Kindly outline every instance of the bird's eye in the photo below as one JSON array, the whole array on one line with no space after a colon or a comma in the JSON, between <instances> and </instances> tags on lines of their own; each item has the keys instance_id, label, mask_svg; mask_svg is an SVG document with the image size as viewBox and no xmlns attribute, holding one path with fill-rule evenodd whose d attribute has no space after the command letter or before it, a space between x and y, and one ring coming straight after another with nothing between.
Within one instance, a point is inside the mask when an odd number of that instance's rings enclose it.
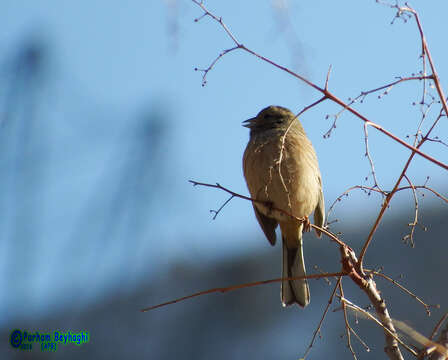
<instances>
[{"instance_id":1,"label":"bird's eye","mask_svg":"<svg viewBox=\"0 0 448 360\"><path fill-rule=\"evenodd\" d=\"M281 115L269 113L267 113L263 115L263 119L266 120L272 124L279 124L279 125L283 123L283 120Z\"/></svg>"}]
</instances>

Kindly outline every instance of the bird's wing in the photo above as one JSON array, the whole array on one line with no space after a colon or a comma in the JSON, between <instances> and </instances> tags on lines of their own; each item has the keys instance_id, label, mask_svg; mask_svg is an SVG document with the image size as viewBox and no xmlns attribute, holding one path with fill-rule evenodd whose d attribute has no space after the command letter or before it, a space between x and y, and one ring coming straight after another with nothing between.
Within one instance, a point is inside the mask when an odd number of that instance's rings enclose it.
<instances>
[{"instance_id":1,"label":"bird's wing","mask_svg":"<svg viewBox=\"0 0 448 360\"><path fill-rule=\"evenodd\" d=\"M266 216L261 213L253 203L253 205L254 211L257 219L265 235L273 247L275 245L276 241L276 237L275 230L278 224L276 220L272 218Z\"/></svg>"},{"instance_id":2,"label":"bird's wing","mask_svg":"<svg viewBox=\"0 0 448 360\"><path fill-rule=\"evenodd\" d=\"M325 208L324 197L322 189L322 184L320 176L319 178L320 188L320 192L318 202L316 207L314 211L314 224L320 227L324 227L325 217ZM319 238L321 235L321 231L317 230L316 229L316 233Z\"/></svg>"}]
</instances>

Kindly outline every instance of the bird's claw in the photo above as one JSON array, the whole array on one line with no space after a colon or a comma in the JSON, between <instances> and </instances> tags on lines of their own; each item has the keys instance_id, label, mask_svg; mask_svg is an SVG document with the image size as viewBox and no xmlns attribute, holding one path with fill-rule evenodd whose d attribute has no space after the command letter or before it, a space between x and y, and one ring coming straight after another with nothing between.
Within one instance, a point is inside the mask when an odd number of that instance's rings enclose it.
<instances>
[{"instance_id":1,"label":"bird's claw","mask_svg":"<svg viewBox=\"0 0 448 360\"><path fill-rule=\"evenodd\" d=\"M306 232L310 232L311 230L311 224L308 216L304 216L303 225L303 231Z\"/></svg>"}]
</instances>

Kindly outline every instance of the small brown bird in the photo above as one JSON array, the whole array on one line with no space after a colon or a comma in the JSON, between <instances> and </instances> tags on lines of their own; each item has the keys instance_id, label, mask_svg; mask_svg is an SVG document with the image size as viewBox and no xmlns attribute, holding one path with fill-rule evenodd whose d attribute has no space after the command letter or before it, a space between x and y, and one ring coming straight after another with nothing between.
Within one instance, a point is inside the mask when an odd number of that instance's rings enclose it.
<instances>
[{"instance_id":1,"label":"small brown bird","mask_svg":"<svg viewBox=\"0 0 448 360\"><path fill-rule=\"evenodd\" d=\"M271 245L275 245L276 240L275 229L279 223L281 231L283 246L283 257L282 278L306 276L302 245L303 224L287 215L274 209L280 209L299 218L307 217L314 211L314 224L323 228L325 217L324 201L321 178L316 154L300 122L290 110L279 106L270 106L259 112L257 116L243 122L243 126L250 128L250 138L243 157L243 169L248 188L252 198L267 203L253 202L256 217L260 225ZM281 292L281 300L284 307L296 303L303 307L308 306L310 299L308 284L306 279L282 281ZM320 231L316 231L317 235L321 235Z\"/></svg>"}]
</instances>

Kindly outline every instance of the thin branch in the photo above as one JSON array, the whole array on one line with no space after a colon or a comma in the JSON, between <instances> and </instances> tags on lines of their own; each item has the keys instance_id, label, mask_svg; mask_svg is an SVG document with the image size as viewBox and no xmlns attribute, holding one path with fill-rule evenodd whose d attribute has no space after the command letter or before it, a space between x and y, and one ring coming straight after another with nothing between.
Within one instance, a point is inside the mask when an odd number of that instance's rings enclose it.
<instances>
[{"instance_id":1,"label":"thin branch","mask_svg":"<svg viewBox=\"0 0 448 360\"><path fill-rule=\"evenodd\" d=\"M323 97L322 97L316 101L309 105L304 107L295 117L296 118L297 118L305 112L313 107L317 105L323 101L327 99L324 95Z\"/></svg>"},{"instance_id":2,"label":"thin branch","mask_svg":"<svg viewBox=\"0 0 448 360\"><path fill-rule=\"evenodd\" d=\"M361 97L365 98L367 95L383 90L385 90L382 94L378 96L380 98L389 93L392 88L396 85L401 83L404 82L415 80L427 80L432 79L432 76L427 76L423 74L424 75L418 76L398 77L398 79L385 85L366 91L361 92L361 94L357 97Z\"/></svg>"},{"instance_id":3,"label":"thin branch","mask_svg":"<svg viewBox=\"0 0 448 360\"><path fill-rule=\"evenodd\" d=\"M387 193L380 189L367 186L360 185L356 185L351 187L346 190L335 199L328 209L326 218L329 219L330 216L334 210L336 204L340 203L344 197L348 197L349 194L354 190L360 190L364 191L369 196L372 191L375 192L383 194L384 196L388 194Z\"/></svg>"},{"instance_id":4,"label":"thin branch","mask_svg":"<svg viewBox=\"0 0 448 360\"><path fill-rule=\"evenodd\" d=\"M217 21L236 45L239 45L239 42L222 20L222 18L216 16L212 13L208 11L203 2L203 0L199 1L197 0L191 0L202 9L204 13L205 14L200 17L208 16ZM196 22L201 18L197 18Z\"/></svg>"},{"instance_id":5,"label":"thin branch","mask_svg":"<svg viewBox=\"0 0 448 360\"><path fill-rule=\"evenodd\" d=\"M448 358L448 323L447 323L441 333L439 337L435 346L437 348L437 352L438 353L434 352L431 357L430 360L447 360Z\"/></svg>"},{"instance_id":6,"label":"thin branch","mask_svg":"<svg viewBox=\"0 0 448 360\"><path fill-rule=\"evenodd\" d=\"M387 333L396 341L401 345L414 356L417 356L418 354L406 344L397 336L395 330L394 332L390 331L387 327L385 327L383 323L370 313L356 305L347 299L345 298L341 298L341 301L345 302L348 307L357 312L361 314L366 318L372 320L380 326ZM403 357L400 358L403 359Z\"/></svg>"},{"instance_id":7,"label":"thin branch","mask_svg":"<svg viewBox=\"0 0 448 360\"><path fill-rule=\"evenodd\" d=\"M397 137L379 125L371 121L330 92L326 89L320 87L304 77L281 65L259 54L240 43L223 22L221 18L214 15L205 7L203 1L191 0L197 5L209 16L218 22L237 47L245 51L262 60L302 81L321 93L327 98L338 104L344 109L346 109L358 118L412 151L412 152L401 173L391 193L387 195L379 214L363 246L360 254L358 267L361 274L362 271L363 260L368 247L372 240L374 235L395 192L399 186L415 154L419 154L421 156L443 168L448 170L448 165L422 152L420 148L437 124L440 119L440 117L434 122L426 134L416 147L410 145L401 139ZM399 16L409 11L415 17L422 41L423 50L427 57L432 70L431 76L434 81L436 87L446 115L448 112L448 106L433 62L425 39L418 14L411 7L400 7L396 6Z\"/></svg>"},{"instance_id":8,"label":"thin branch","mask_svg":"<svg viewBox=\"0 0 448 360\"><path fill-rule=\"evenodd\" d=\"M412 153L416 153L428 160L448 171L448 165L423 152L417 148L412 146L403 140L399 138L381 126L371 121L351 107L325 88L322 88L317 85L303 76L296 73L288 68L277 63L267 58L248 48L239 42L222 20L223 19L213 14L205 7L204 3L196 0L191 0L197 5L210 17L219 23L219 24L236 45L236 47L281 70L300 80L324 95L327 98L344 108L363 121L368 123L371 126L402 145L412 151Z\"/></svg>"},{"instance_id":9,"label":"thin branch","mask_svg":"<svg viewBox=\"0 0 448 360\"><path fill-rule=\"evenodd\" d=\"M443 315L434 328L431 335L430 339L433 340L442 325L444 321L448 319L448 312Z\"/></svg>"},{"instance_id":10,"label":"thin branch","mask_svg":"<svg viewBox=\"0 0 448 360\"><path fill-rule=\"evenodd\" d=\"M394 86L400 83L409 81L418 80L422 80L427 81L425 80L433 78L430 76L411 76L407 77L398 77L398 80L396 80L387 84L370 90L362 91L359 95L354 98L349 98L348 100L347 107L342 108L339 112L331 116L331 117L335 118L329 130L324 134L324 138L328 138L330 136L332 131L336 128L336 124L338 119L347 109L353 105L358 102L363 103L363 102L367 96L376 92L386 89L382 94L378 95L378 98L381 98L389 93ZM327 115L326 118L327 120L331 115ZM328 90L327 88L324 89Z\"/></svg>"},{"instance_id":11,"label":"thin branch","mask_svg":"<svg viewBox=\"0 0 448 360\"><path fill-rule=\"evenodd\" d=\"M327 74L325 84L325 88L323 89L328 90L328 86L330 74L332 69L332 65L330 64Z\"/></svg>"},{"instance_id":12,"label":"thin branch","mask_svg":"<svg viewBox=\"0 0 448 360\"><path fill-rule=\"evenodd\" d=\"M141 312L146 312L162 307L180 302L189 299L196 297L219 292L224 293L240 289L284 281L288 280L311 279L318 279L323 277L334 276L344 276L348 274L341 272L335 272L337 273L321 274L311 274L306 276L296 277L278 278L267 280L253 282L235 285L227 287L222 287L209 289L204 291L197 292L190 295L186 296L162 303L142 309Z\"/></svg>"},{"instance_id":13,"label":"thin branch","mask_svg":"<svg viewBox=\"0 0 448 360\"><path fill-rule=\"evenodd\" d=\"M357 360L357 357L355 352L353 349L351 342L351 333L353 330L349 323L347 315L346 303L342 300L342 306L346 331L347 341L347 346L349 349L354 359ZM340 282L339 280L339 290L341 298L341 299L345 298L341 280Z\"/></svg>"},{"instance_id":14,"label":"thin branch","mask_svg":"<svg viewBox=\"0 0 448 360\"><path fill-rule=\"evenodd\" d=\"M374 181L374 185L373 188L376 188L381 189L381 188L377 179L376 174L374 163L369 150L368 135L368 131L367 129L369 124L368 123L364 123L364 128L365 150L366 148L365 156L368 157L371 169L371 173Z\"/></svg>"},{"instance_id":15,"label":"thin branch","mask_svg":"<svg viewBox=\"0 0 448 360\"><path fill-rule=\"evenodd\" d=\"M437 90L441 103L446 115L448 115L448 105L440 81L435 65L432 58L422 26L418 13L412 8L408 6L402 10L408 11L412 13L416 21L422 42L423 54L426 54L428 61L430 65L435 86ZM437 119L429 131L430 133L440 119Z\"/></svg>"},{"instance_id":16,"label":"thin branch","mask_svg":"<svg viewBox=\"0 0 448 360\"><path fill-rule=\"evenodd\" d=\"M281 144L279 156L277 163L278 173L280 179L285 193L287 195L288 203L288 209L292 211L290 194L283 177L282 170L283 166L282 165L283 156L285 151L285 146L286 138L291 128L294 124L296 119L292 119L289 124L285 132L282 134L281 139ZM266 191L269 184L266 184L265 192ZM268 195L267 192L266 195ZM271 167L272 169L272 164Z\"/></svg>"},{"instance_id":17,"label":"thin branch","mask_svg":"<svg viewBox=\"0 0 448 360\"><path fill-rule=\"evenodd\" d=\"M437 352L433 352L431 356L430 360L448 360L448 322L447 322L438 339L437 338L437 342L434 346L437 350ZM432 340L443 323L448 317L448 313L445 314L440 320L434 329L431 336L431 340Z\"/></svg>"},{"instance_id":18,"label":"thin branch","mask_svg":"<svg viewBox=\"0 0 448 360\"><path fill-rule=\"evenodd\" d=\"M408 243L413 247L415 246L414 239L415 238L413 238L416 226L418 225L424 230L422 231L427 231L427 227L419 223L418 219L419 213L419 205L417 193L417 189L410 180L407 175L404 175L404 177L408 182L412 191L414 199L414 220L413 222L408 224L409 227L411 227L411 232L405 236L404 236L402 240L406 243Z\"/></svg>"},{"instance_id":19,"label":"thin branch","mask_svg":"<svg viewBox=\"0 0 448 360\"><path fill-rule=\"evenodd\" d=\"M384 330L385 340L386 344L385 351L390 359L404 359L398 346L396 331L393 324L384 299L380 294L372 277L359 272L358 261L354 252L346 247L340 247L343 271L349 273L349 277L357 284L362 291L365 292L374 308Z\"/></svg>"},{"instance_id":20,"label":"thin branch","mask_svg":"<svg viewBox=\"0 0 448 360\"><path fill-rule=\"evenodd\" d=\"M229 197L221 206L218 210L210 210L211 213L214 213L213 220L215 220L218 215L221 211L234 197L233 195Z\"/></svg>"},{"instance_id":21,"label":"thin branch","mask_svg":"<svg viewBox=\"0 0 448 360\"><path fill-rule=\"evenodd\" d=\"M206 85L207 81L207 76L208 74L213 68L220 59L227 54L240 48L239 46L235 46L235 47L224 50L215 58L207 68L203 69L202 69L195 67L194 69L195 71L199 71L203 73L202 80L202 84L203 88Z\"/></svg>"},{"instance_id":22,"label":"thin branch","mask_svg":"<svg viewBox=\"0 0 448 360\"><path fill-rule=\"evenodd\" d=\"M408 226L412 228L411 229L410 233L403 237L403 241L406 243L410 243L411 247L415 246L413 235L414 236L415 229L417 225L418 223L419 225L418 218L418 213L419 205L416 190L413 184L407 175L405 173L404 177L407 181L409 184L411 188L414 200L414 220L413 222L408 224Z\"/></svg>"},{"instance_id":23,"label":"thin branch","mask_svg":"<svg viewBox=\"0 0 448 360\"><path fill-rule=\"evenodd\" d=\"M404 7L388 4L391 7L397 9L396 18L401 18L405 21L412 15L415 19L419 30L422 45L423 69L422 77L414 77L424 81L423 87L422 106L425 106L426 80L433 80L444 111L432 124L426 134L419 139L420 128L431 104L426 109L422 108L422 119L417 130L414 146L399 138L381 126L371 121L350 106L355 102L345 103L328 90L328 83L329 73L328 71L324 89L317 85L306 78L248 48L238 41L223 22L221 18L214 15L205 8L203 1L191 0L204 11L204 16L208 16L218 22L235 44L235 48L216 58L207 71L211 69L221 57L233 50L240 49L277 68L287 73L310 86L323 95L319 102L328 99L343 107L341 112L347 110L365 123L365 127L371 126L411 151L401 173L391 191L387 193L374 187L368 190L377 192L386 196L381 209L364 243L358 260L353 251L333 234L314 225L310 226L322 231L340 246L343 269L342 275L348 275L368 296L375 309L380 321L376 320L383 327L386 339L386 351L390 358L397 359L403 358L397 343L401 344L415 356L416 352L409 348L397 337L395 328L384 301L376 287L375 283L372 278L366 275L363 269L363 259L377 229L394 195L399 191L405 189L412 189L415 199L417 186L413 186L406 173L416 153L448 171L448 165L419 150L425 141L429 140L432 132L442 117L448 115L448 107L439 78L432 60L417 12L408 6ZM226 191L234 197L239 197L256 203L260 201L240 195L222 187L218 184L214 185L190 181L195 185L202 185L216 188ZM375 91L385 90L381 96L387 95L394 85L407 80L399 79L393 84ZM275 209L302 222L308 221L306 218L300 219L295 217L281 209ZM431 76L426 76L426 56L432 72ZM447 201L445 197L427 187L427 189L443 200ZM410 185L406 187L399 187L404 177ZM363 99L367 94L361 93ZM334 121L332 129L337 125ZM420 188L426 188L426 184Z\"/></svg>"},{"instance_id":24,"label":"thin branch","mask_svg":"<svg viewBox=\"0 0 448 360\"><path fill-rule=\"evenodd\" d=\"M351 331L355 336L361 344L366 350L368 352L372 351L371 350L370 348L365 341L362 340L362 339L352 327L351 330Z\"/></svg>"},{"instance_id":25,"label":"thin branch","mask_svg":"<svg viewBox=\"0 0 448 360\"><path fill-rule=\"evenodd\" d=\"M239 194L228 189L222 186L218 183L214 184L204 183L192 180L187 180L195 186L201 186L219 189L224 191L235 197L262 204L269 206L273 210L278 211L300 222L305 223L309 221L307 217L299 218L284 210L279 208L273 207L271 203L264 201L253 199L247 196ZM327 236L333 241L339 245L343 247L348 247L350 250L350 247L339 239L337 236L326 229L318 226L314 224L309 224L311 228L318 230Z\"/></svg>"},{"instance_id":26,"label":"thin branch","mask_svg":"<svg viewBox=\"0 0 448 360\"><path fill-rule=\"evenodd\" d=\"M448 356L448 350L445 346L435 342L429 339L403 322L398 320L393 320L394 324L398 329L409 337L414 340L419 344L424 346L426 355L432 354L431 359L445 360Z\"/></svg>"},{"instance_id":27,"label":"thin branch","mask_svg":"<svg viewBox=\"0 0 448 360\"><path fill-rule=\"evenodd\" d=\"M313 267L315 271L316 271L322 274L326 274L326 272L324 271L316 265L313 266ZM332 284L330 279L326 277L322 279L326 282L326 283L328 286L332 286L330 285Z\"/></svg>"},{"instance_id":28,"label":"thin branch","mask_svg":"<svg viewBox=\"0 0 448 360\"><path fill-rule=\"evenodd\" d=\"M363 260L368 247L372 240L373 236L377 229L381 221L386 210L389 206L391 200L394 195L399 187L402 180L405 176L408 169L413 159L416 152L412 152L407 161L402 171L391 192L387 195L380 211L377 217L361 250L359 258L359 271L362 273ZM434 128L435 124L439 118L438 118L425 135L422 139L417 146L417 149L421 147Z\"/></svg>"},{"instance_id":29,"label":"thin branch","mask_svg":"<svg viewBox=\"0 0 448 360\"><path fill-rule=\"evenodd\" d=\"M336 198L330 206L327 214L327 218L329 218L334 209L337 204L341 202L343 198L348 196L353 190L360 190L364 191L368 196L373 192L381 194L382 196L386 196L392 191L384 190L372 187L361 185L356 185L351 187L346 190ZM448 204L448 197L446 197L430 187L426 185L414 185L415 189L425 190L432 193L441 200ZM398 187L395 193L406 190L412 190L411 186Z\"/></svg>"},{"instance_id":30,"label":"thin branch","mask_svg":"<svg viewBox=\"0 0 448 360\"><path fill-rule=\"evenodd\" d=\"M448 147L448 143L445 142L441 140L436 136L437 137L432 138L428 138L426 139L427 141L439 143L447 147Z\"/></svg>"},{"instance_id":31,"label":"thin branch","mask_svg":"<svg viewBox=\"0 0 448 360\"><path fill-rule=\"evenodd\" d=\"M414 185L414 188L417 189L423 189L428 191L432 193L437 197L443 201L447 203L448 203L448 198L438 192L430 187L429 187L425 185ZM411 186L403 186L405 187L400 187L395 191L398 192L404 190L412 189L411 188Z\"/></svg>"},{"instance_id":32,"label":"thin branch","mask_svg":"<svg viewBox=\"0 0 448 360\"><path fill-rule=\"evenodd\" d=\"M340 275L336 284L328 301L328 303L316 329L314 332L313 336L309 345L303 356L303 360L305 360L314 344L315 340L317 336L321 331L321 328L324 320L332 303L337 289L341 281L342 277Z\"/></svg>"},{"instance_id":33,"label":"thin branch","mask_svg":"<svg viewBox=\"0 0 448 360\"><path fill-rule=\"evenodd\" d=\"M340 245L340 252L343 272L334 274L316 274L304 277L292 278L288 279L292 279L337 276L343 276L348 275L360 288L368 296L378 315L384 327L388 330L385 335L387 345L385 350L391 359L402 359L402 355L395 339L388 334L396 332L389 314L384 300L376 288L376 285L372 278L359 271L359 262L354 252L350 247L340 240L333 234L327 230L311 224L309 226L320 230L325 234L333 241ZM267 203L238 194L230 190L225 188L219 184L208 184L190 180L195 187L199 185L219 189L229 193L233 196L245 199L254 202ZM191 297L198 296L211 292L222 291L222 287L195 294L175 300L159 305L154 306L145 310L152 309L170 304L187 299ZM305 218L301 219L296 217L281 209L273 208L278 211L299 221L304 222L308 220ZM234 287L230 289L245 287L249 286L247 284ZM251 286L267 283L264 281L258 282ZM280 281L283 279L276 279L267 282Z\"/></svg>"},{"instance_id":34,"label":"thin branch","mask_svg":"<svg viewBox=\"0 0 448 360\"><path fill-rule=\"evenodd\" d=\"M423 305L425 309L428 316L432 315L431 314L430 308L433 307L437 307L437 305L429 305L425 303L422 299L406 288L395 280L384 274L377 271L369 270L367 270L368 272L380 277L381 277L388 281L392 283L403 291L409 295L422 305Z\"/></svg>"},{"instance_id":35,"label":"thin branch","mask_svg":"<svg viewBox=\"0 0 448 360\"><path fill-rule=\"evenodd\" d=\"M432 98L431 102L427 104L426 104L423 99L420 105L420 109L422 116L417 128L416 132L414 135L414 141L413 146L415 147L421 139L419 139L419 135L420 137L422 132L421 129L423 124L432 106L436 103L435 99L432 95ZM443 109L442 108L441 113L442 114L443 113ZM424 99L424 94L423 97ZM415 104L414 102L413 105ZM440 114L439 117L441 116Z\"/></svg>"}]
</instances>

